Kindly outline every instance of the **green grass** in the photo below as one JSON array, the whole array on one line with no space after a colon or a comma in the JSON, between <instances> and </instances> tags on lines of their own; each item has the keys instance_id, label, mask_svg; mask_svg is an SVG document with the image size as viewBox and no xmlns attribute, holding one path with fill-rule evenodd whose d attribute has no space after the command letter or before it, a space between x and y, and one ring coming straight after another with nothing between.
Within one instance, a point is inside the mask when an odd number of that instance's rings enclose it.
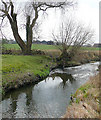
<instances>
[{"instance_id":1,"label":"green grass","mask_svg":"<svg viewBox=\"0 0 101 120\"><path fill-rule=\"evenodd\" d=\"M58 48L54 45L50 45L38 44L32 44L32 49L39 50L51 50L56 49ZM14 49L19 50L21 48L17 45L19 44L4 44L4 47L7 49Z\"/></svg>"},{"instance_id":2,"label":"green grass","mask_svg":"<svg viewBox=\"0 0 101 120\"><path fill-rule=\"evenodd\" d=\"M25 55L27 56L21 55L2 55L2 71L1 69L2 73L2 86L3 88L1 89L5 89L6 87L11 88L9 87L15 86L21 84L23 84L23 80L25 82L27 82L25 81L30 82L28 81L35 78L31 78L28 74L31 74L32 77L37 75L45 77L46 76L50 73L49 72L50 66L54 63L52 63L50 58L46 56L37 56L39 55L33 56L29 56ZM4 90L3 91L4 93Z\"/></svg>"},{"instance_id":3,"label":"green grass","mask_svg":"<svg viewBox=\"0 0 101 120\"><path fill-rule=\"evenodd\" d=\"M86 91L92 86L90 85L84 85L80 87L79 90L80 90L84 93L86 93Z\"/></svg>"},{"instance_id":4,"label":"green grass","mask_svg":"<svg viewBox=\"0 0 101 120\"><path fill-rule=\"evenodd\" d=\"M18 55L2 55L2 59L3 63L2 61L3 68L2 66L2 71L5 75L6 72L7 74L13 72L20 72L18 71L23 72L33 72L35 74L39 73L40 70L47 64L49 64L50 60L50 59L44 56L26 56L20 55L22 56Z\"/></svg>"},{"instance_id":5,"label":"green grass","mask_svg":"<svg viewBox=\"0 0 101 120\"><path fill-rule=\"evenodd\" d=\"M4 44L3 47L4 45L5 49L12 49L19 50L20 48L18 44Z\"/></svg>"},{"instance_id":6,"label":"green grass","mask_svg":"<svg viewBox=\"0 0 101 120\"><path fill-rule=\"evenodd\" d=\"M81 47L81 50L89 50L93 51L97 50L101 50L101 48L95 47Z\"/></svg>"},{"instance_id":7,"label":"green grass","mask_svg":"<svg viewBox=\"0 0 101 120\"><path fill-rule=\"evenodd\" d=\"M55 45L51 45L37 44L32 44L32 49L39 50L51 50L58 49ZM19 50L21 48L17 45L19 44L4 44L5 48L8 49L14 49ZM93 47L81 47L81 50L91 50L92 51L97 50L101 50L101 48Z\"/></svg>"}]
</instances>

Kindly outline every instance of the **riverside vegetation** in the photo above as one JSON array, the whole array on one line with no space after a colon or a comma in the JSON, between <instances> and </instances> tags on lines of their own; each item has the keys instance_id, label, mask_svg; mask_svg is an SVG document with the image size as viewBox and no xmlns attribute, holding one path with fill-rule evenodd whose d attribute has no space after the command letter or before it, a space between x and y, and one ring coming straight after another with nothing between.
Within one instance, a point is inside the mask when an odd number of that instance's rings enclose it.
<instances>
[{"instance_id":1,"label":"riverside vegetation","mask_svg":"<svg viewBox=\"0 0 101 120\"><path fill-rule=\"evenodd\" d=\"M3 27L4 18L7 18L11 27L12 33L13 31L13 36L20 48L20 50L18 47L18 50L12 49L8 49L10 50L4 48L2 52L4 54L3 57L3 68L1 69L2 75L2 92L4 95L5 91L7 91L14 88L17 88L27 83L35 82L33 83L35 83L39 81L49 74L50 66L51 68L55 66L63 68L65 67L79 65L84 63L91 62L99 60L99 53L97 53L87 50L85 53L83 49L81 47L80 52L77 52L80 47L87 42L91 40L94 35L94 31L88 27L84 27L84 25L77 23L81 23L79 21L77 22L68 19L68 22L67 20L67 16L66 19L67 23L62 23L59 30L58 34L54 34L53 32L53 39L58 43L61 38L62 44L58 47L60 47L60 51L54 48L50 49L50 50L46 48L43 51L43 47L41 50L31 50L34 48L31 48L32 44L33 34L35 34L33 31L34 28L35 32L40 33L36 30L41 30L37 29L39 25L38 24L36 25L38 19L41 14L39 14L40 12L44 13L45 11L46 13L49 8L53 8L62 10L66 11L71 7L75 7L78 3L74 1L70 1L58 2L59 3L54 2L50 3L44 2L45 3L39 2L30 2L29 4L26 2L24 9L21 6L21 12L16 13L15 8L16 8L16 4L11 0L9 2L1 0L1 4L0 11L2 19L1 24L1 31L4 26ZM19 32L18 17L18 13L22 14L24 18L23 24L25 25L26 37L26 44L25 42L21 37ZM29 14L30 11L35 14ZM17 11L19 11L18 8ZM21 53L22 51L23 55ZM76 57L73 56L76 55Z\"/></svg>"},{"instance_id":2,"label":"riverside vegetation","mask_svg":"<svg viewBox=\"0 0 101 120\"><path fill-rule=\"evenodd\" d=\"M45 78L49 73L52 68L57 67L58 67L58 61L56 61L57 57L59 57L61 53L56 47L57 46L49 45L33 45L35 49L33 51L32 49L33 53L32 55L21 55L20 50L17 44L5 44L4 46L2 58L2 69L0 70L2 73L2 88L0 91L1 91L3 96L4 96L6 92L12 89L15 89L27 84L33 83L37 83ZM84 86L81 86L73 96L77 100L74 102L70 104L73 105L69 107L68 110L69 111L73 110L75 111L76 106L80 108L80 105L86 107L90 112L91 108L88 104L91 104L84 101L95 100L93 101L91 106L92 106L96 108L95 113L94 111L86 115L84 111L83 117L90 117L94 112L94 117L99 115L100 110L98 106L99 101L98 94L99 96L98 87L96 90L96 88L98 85L98 74L96 77L92 78L93 80L88 81ZM99 56L100 52L98 48L90 48L82 47L78 53L72 60L68 62L68 66L73 66L82 64L90 62L98 61L100 60ZM79 117L83 116L76 115L70 112L71 113L67 112L64 118L69 116L70 118L72 114L72 117ZM95 89L95 93L93 92ZM9 52L10 50L10 54ZM97 79L97 83L96 81ZM92 88L92 92L91 90ZM75 109L74 107L75 105Z\"/></svg>"},{"instance_id":3,"label":"riverside vegetation","mask_svg":"<svg viewBox=\"0 0 101 120\"><path fill-rule=\"evenodd\" d=\"M33 45L35 49L31 51L33 51L33 55L21 55L19 46L16 44L5 44L4 43L2 53L3 51L2 60L2 70L1 68L2 76L2 90L3 96L8 90L15 88L17 88L24 85L25 84L27 84L35 80L36 79L42 79L48 75L51 68L55 66L60 66L57 64L61 64L55 59L61 54L59 50L58 50L56 46L52 45L37 45L39 44ZM68 66L73 66L78 65L92 61L98 61L99 59L99 51L95 47L95 49L94 53L93 50L94 48L89 48L89 50L88 52L88 48L81 48L81 51L72 59L73 60L68 62Z\"/></svg>"},{"instance_id":4,"label":"riverside vegetation","mask_svg":"<svg viewBox=\"0 0 101 120\"><path fill-rule=\"evenodd\" d=\"M74 95L72 95L73 99L68 108L67 107L67 111L66 114L62 117L65 118L97 118L101 119L101 96L100 98L101 94L100 92L101 90L101 65L99 68L99 74L95 75L95 76L90 78L90 80L83 85L78 89Z\"/></svg>"},{"instance_id":5,"label":"riverside vegetation","mask_svg":"<svg viewBox=\"0 0 101 120\"><path fill-rule=\"evenodd\" d=\"M53 65L51 61L51 58L48 57L43 55L30 56L16 55L2 55L2 62L3 60L2 65L2 91L3 95L4 95L6 91L11 90L9 89L17 88L24 85L25 84L32 83L30 82L35 82L39 81L43 79L49 74L50 68Z\"/></svg>"}]
</instances>

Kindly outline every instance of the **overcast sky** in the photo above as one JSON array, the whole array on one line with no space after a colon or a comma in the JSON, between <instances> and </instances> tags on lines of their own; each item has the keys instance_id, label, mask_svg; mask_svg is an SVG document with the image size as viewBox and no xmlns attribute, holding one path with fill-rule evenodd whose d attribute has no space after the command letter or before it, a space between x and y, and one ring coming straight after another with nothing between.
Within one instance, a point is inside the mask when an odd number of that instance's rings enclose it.
<instances>
[{"instance_id":1,"label":"overcast sky","mask_svg":"<svg viewBox=\"0 0 101 120\"><path fill-rule=\"evenodd\" d=\"M65 14L71 14L71 12L69 11L72 11L76 13L72 13L72 17L74 17L74 19L77 19L83 23L87 24L85 25L90 25L95 31L95 40L94 38L95 42L97 42L98 44L99 40L99 1L101 0L78 0L78 5L76 9L72 10L70 10ZM57 30L57 27L61 20L61 12L59 11L55 12L55 11L51 9L47 11L48 15L49 16L45 16L45 20L43 17L40 17L40 20L42 20L41 30L43 31L41 33L43 37L42 36L42 41L43 39L46 40L51 40L51 34L53 30ZM8 34L8 29L5 29L6 34L11 38L12 34L10 30L9 29L9 33ZM23 32L25 31L21 32L21 35L24 40L25 38L25 32ZM29 0L18 0L19 2L21 2L19 1L24 2ZM62 18L63 20L63 17ZM10 26L9 27L10 29Z\"/></svg>"},{"instance_id":2,"label":"overcast sky","mask_svg":"<svg viewBox=\"0 0 101 120\"><path fill-rule=\"evenodd\" d=\"M99 42L99 1L101 0L79 0L78 9L77 15L80 19L88 24L92 24L90 25L94 28L96 36L95 34L95 42Z\"/></svg>"},{"instance_id":3,"label":"overcast sky","mask_svg":"<svg viewBox=\"0 0 101 120\"><path fill-rule=\"evenodd\" d=\"M94 42L97 42L98 44L99 40L99 1L101 0L78 0L78 5L76 10L75 8L72 12L72 17L74 17L74 19L77 19L83 23L87 25L92 27L94 29L95 33L95 37ZM57 14L52 12L51 11L53 10L49 11L50 13L46 19L43 24L43 27L45 24L45 27L43 31L44 36L46 32L47 33L48 30L50 34L48 35L50 35L53 28L53 31L56 27L54 26L57 26L58 23L61 18L61 15L59 13L61 12L57 12ZM65 14L69 14L70 10L69 11ZM71 17L71 12L70 15ZM48 38L47 36L46 38Z\"/></svg>"}]
</instances>

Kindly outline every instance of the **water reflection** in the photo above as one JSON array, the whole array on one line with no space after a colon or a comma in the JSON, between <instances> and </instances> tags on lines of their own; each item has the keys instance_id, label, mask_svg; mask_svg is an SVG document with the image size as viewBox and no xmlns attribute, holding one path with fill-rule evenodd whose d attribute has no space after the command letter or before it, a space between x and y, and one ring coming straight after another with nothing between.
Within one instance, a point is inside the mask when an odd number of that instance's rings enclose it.
<instances>
[{"instance_id":1,"label":"water reflection","mask_svg":"<svg viewBox=\"0 0 101 120\"><path fill-rule=\"evenodd\" d=\"M52 77L53 81L56 77L60 77L62 81L60 84L64 86L63 87L64 89L66 85L69 85L65 83L67 83L67 81L71 83L72 84L74 80L75 82L75 80L72 76L71 74L63 73L54 73L49 76Z\"/></svg>"},{"instance_id":2,"label":"water reflection","mask_svg":"<svg viewBox=\"0 0 101 120\"><path fill-rule=\"evenodd\" d=\"M8 93L5 97L4 100L1 101L0 105L0 107L2 103L2 112L3 118L43 118L57 118L62 116L65 113L68 103L69 105L71 93L75 93L75 92L81 85L85 83L90 76L95 74L96 73L97 73L98 64L88 64L84 65L75 67L67 68L64 71L57 69L51 72L50 76L46 78L47 79L35 85L30 85Z\"/></svg>"},{"instance_id":3,"label":"water reflection","mask_svg":"<svg viewBox=\"0 0 101 120\"><path fill-rule=\"evenodd\" d=\"M7 113L12 115L11 119L12 118L15 116L15 113L17 117L17 114L21 114L20 112L18 113L18 112L22 106L22 109L24 108L25 109L23 106L26 106L24 105L29 106L30 102L32 98L32 88L35 86L30 85L32 86L23 87L17 90L14 90L14 93L13 91L8 93L5 97L3 101L2 102L3 107L1 108L4 108L4 109L2 109L3 116L5 116L6 113L9 112ZM7 111L5 111L5 108L6 108L10 109ZM6 104L8 103L9 103L9 107L7 107L7 105ZM19 104L22 105L20 108ZM12 109L12 112L9 111ZM14 113L13 115L11 114ZM21 98L21 102L20 100ZM10 103L9 101L10 99ZM5 105L5 101L6 103Z\"/></svg>"}]
</instances>

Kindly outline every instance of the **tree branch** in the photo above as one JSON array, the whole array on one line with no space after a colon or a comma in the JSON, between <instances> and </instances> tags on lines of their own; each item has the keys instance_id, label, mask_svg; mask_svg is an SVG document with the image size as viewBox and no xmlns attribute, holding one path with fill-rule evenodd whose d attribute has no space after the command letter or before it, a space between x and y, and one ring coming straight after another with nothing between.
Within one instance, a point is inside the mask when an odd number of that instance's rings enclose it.
<instances>
[{"instance_id":1,"label":"tree branch","mask_svg":"<svg viewBox=\"0 0 101 120\"><path fill-rule=\"evenodd\" d=\"M33 28L35 24L38 17L38 12L37 7L34 7L33 5L35 12L35 17L32 21L31 26Z\"/></svg>"},{"instance_id":2,"label":"tree branch","mask_svg":"<svg viewBox=\"0 0 101 120\"><path fill-rule=\"evenodd\" d=\"M2 0L1 0L5 7L5 11L7 11L7 4Z\"/></svg>"},{"instance_id":3,"label":"tree branch","mask_svg":"<svg viewBox=\"0 0 101 120\"><path fill-rule=\"evenodd\" d=\"M11 11L11 15L13 19L13 17L14 13L13 15L14 9L14 8L13 4L11 0L8 1L10 1Z\"/></svg>"},{"instance_id":4,"label":"tree branch","mask_svg":"<svg viewBox=\"0 0 101 120\"><path fill-rule=\"evenodd\" d=\"M3 17L2 18L0 25L0 30L2 37L3 38L4 37L5 38L7 37L3 34L2 29L2 25L5 18L5 16Z\"/></svg>"}]
</instances>

